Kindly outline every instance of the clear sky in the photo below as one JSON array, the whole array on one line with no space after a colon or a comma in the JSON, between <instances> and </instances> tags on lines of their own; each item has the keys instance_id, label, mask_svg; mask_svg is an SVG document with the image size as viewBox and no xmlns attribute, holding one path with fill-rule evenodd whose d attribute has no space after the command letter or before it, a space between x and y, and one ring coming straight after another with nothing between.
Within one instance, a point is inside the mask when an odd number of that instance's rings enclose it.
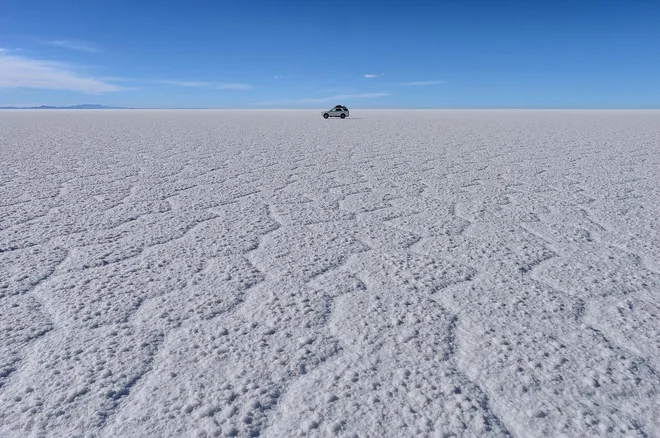
<instances>
[{"instance_id":1,"label":"clear sky","mask_svg":"<svg viewBox=\"0 0 660 438\"><path fill-rule=\"evenodd\" d=\"M66 105L84 103L141 107L287 108L322 108L340 104L355 108L660 108L660 0L542 1L493 0L487 1L379 0L216 0L0 0L0 105Z\"/></svg>"}]
</instances>

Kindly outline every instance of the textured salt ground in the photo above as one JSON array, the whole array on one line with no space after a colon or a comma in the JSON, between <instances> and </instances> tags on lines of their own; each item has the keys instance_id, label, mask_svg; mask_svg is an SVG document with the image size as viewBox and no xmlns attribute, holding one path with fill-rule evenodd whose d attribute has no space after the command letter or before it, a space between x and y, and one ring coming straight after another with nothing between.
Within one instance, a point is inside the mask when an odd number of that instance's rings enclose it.
<instances>
[{"instance_id":1,"label":"textured salt ground","mask_svg":"<svg viewBox=\"0 0 660 438\"><path fill-rule=\"evenodd\" d=\"M0 437L230 436L311 437L660 436L660 113L651 111L357 111L347 120L322 120L315 111L0 111Z\"/></svg>"}]
</instances>

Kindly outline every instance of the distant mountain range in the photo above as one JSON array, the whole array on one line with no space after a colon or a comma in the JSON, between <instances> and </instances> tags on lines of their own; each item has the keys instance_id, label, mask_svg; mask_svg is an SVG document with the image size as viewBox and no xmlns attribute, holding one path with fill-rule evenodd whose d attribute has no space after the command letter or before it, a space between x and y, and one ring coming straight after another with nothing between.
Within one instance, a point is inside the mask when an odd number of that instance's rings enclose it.
<instances>
[{"instance_id":1,"label":"distant mountain range","mask_svg":"<svg viewBox=\"0 0 660 438\"><path fill-rule=\"evenodd\" d=\"M62 109L129 109L122 107L116 107L94 104L78 104L80 105L62 106L53 106L45 105L29 107L14 107L10 106L0 107L0 109Z\"/></svg>"}]
</instances>

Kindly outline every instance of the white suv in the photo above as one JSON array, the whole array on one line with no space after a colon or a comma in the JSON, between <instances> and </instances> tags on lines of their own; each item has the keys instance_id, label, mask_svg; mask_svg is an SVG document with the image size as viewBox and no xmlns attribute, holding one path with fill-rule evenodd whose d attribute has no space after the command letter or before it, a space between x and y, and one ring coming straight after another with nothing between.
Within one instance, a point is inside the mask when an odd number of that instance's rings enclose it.
<instances>
[{"instance_id":1,"label":"white suv","mask_svg":"<svg viewBox=\"0 0 660 438\"><path fill-rule=\"evenodd\" d=\"M336 105L335 107L327 111L322 111L322 114L325 119L327 119L330 117L339 117L343 119L349 116L349 111L347 107L340 105Z\"/></svg>"}]
</instances>

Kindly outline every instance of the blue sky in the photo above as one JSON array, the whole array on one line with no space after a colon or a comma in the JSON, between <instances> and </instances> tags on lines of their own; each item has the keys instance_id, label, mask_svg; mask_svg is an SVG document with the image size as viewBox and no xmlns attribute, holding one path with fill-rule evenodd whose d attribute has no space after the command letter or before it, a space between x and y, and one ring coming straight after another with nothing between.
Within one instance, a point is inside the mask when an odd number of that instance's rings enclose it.
<instances>
[{"instance_id":1,"label":"blue sky","mask_svg":"<svg viewBox=\"0 0 660 438\"><path fill-rule=\"evenodd\" d=\"M158 0L0 0L0 105L66 105L84 103L139 107L282 108L326 108L340 103L354 108L660 108L660 1L500 0L465 1L261 0L178 1Z\"/></svg>"}]
</instances>

